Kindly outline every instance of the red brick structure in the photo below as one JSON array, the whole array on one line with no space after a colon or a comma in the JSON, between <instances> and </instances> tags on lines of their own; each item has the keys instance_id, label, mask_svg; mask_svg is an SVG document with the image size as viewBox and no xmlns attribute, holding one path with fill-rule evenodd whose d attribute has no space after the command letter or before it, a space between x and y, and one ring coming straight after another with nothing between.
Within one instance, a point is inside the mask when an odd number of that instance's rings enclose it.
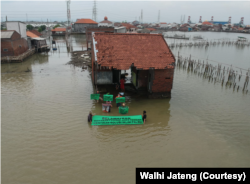
<instances>
[{"instance_id":1,"label":"red brick structure","mask_svg":"<svg viewBox=\"0 0 250 184\"><path fill-rule=\"evenodd\" d=\"M17 32L12 30L7 30L9 31L1 31L1 57L8 56L18 56L24 53L29 49L28 47L28 43L26 39L20 37L22 36Z\"/></svg>"},{"instance_id":2,"label":"red brick structure","mask_svg":"<svg viewBox=\"0 0 250 184\"><path fill-rule=\"evenodd\" d=\"M127 23L121 23L121 27L122 26L126 27L127 31L131 31L129 32L137 30L138 28L135 26L131 24Z\"/></svg>"},{"instance_id":3,"label":"red brick structure","mask_svg":"<svg viewBox=\"0 0 250 184\"><path fill-rule=\"evenodd\" d=\"M86 40L87 48L88 50L92 48L90 48L91 46L92 36L92 32L101 32L110 33L114 33L114 27L87 27L86 30Z\"/></svg>"},{"instance_id":4,"label":"red brick structure","mask_svg":"<svg viewBox=\"0 0 250 184\"><path fill-rule=\"evenodd\" d=\"M155 98L160 97L171 97L171 92L173 80L175 62L175 58L168 46L163 36L158 34L134 34L118 33L114 34L108 33L92 33L93 37L91 50L92 58L92 79L95 85L113 84L119 82L120 78L120 70L127 70L131 68L132 82L137 90L143 90L148 92L149 97Z\"/></svg>"}]
</instances>

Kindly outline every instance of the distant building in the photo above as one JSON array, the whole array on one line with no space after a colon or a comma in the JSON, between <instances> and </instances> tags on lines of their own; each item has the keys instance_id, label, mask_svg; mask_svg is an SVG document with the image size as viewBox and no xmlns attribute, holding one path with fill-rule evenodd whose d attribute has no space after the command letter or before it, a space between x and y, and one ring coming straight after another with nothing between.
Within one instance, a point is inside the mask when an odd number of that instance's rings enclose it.
<instances>
[{"instance_id":1,"label":"distant building","mask_svg":"<svg viewBox=\"0 0 250 184\"><path fill-rule=\"evenodd\" d=\"M65 35L67 30L65 29L67 28L61 28L57 27L57 28L51 30L52 32L52 36L64 36Z\"/></svg>"},{"instance_id":2,"label":"distant building","mask_svg":"<svg viewBox=\"0 0 250 184\"><path fill-rule=\"evenodd\" d=\"M132 83L137 90L146 92L150 98L154 98L171 97L171 92L173 81L175 62L175 58L163 36L159 34L133 34L135 33L127 34L108 34L95 32L93 36L91 50L92 58L92 80L95 85L112 85L120 82L121 74L121 70L127 70L131 69Z\"/></svg>"},{"instance_id":3,"label":"distant building","mask_svg":"<svg viewBox=\"0 0 250 184\"><path fill-rule=\"evenodd\" d=\"M126 27L122 26L120 27L115 27L114 29L116 34L117 33L126 33Z\"/></svg>"},{"instance_id":4,"label":"distant building","mask_svg":"<svg viewBox=\"0 0 250 184\"><path fill-rule=\"evenodd\" d=\"M26 35L26 39L21 37L21 36L18 32L14 30L10 30L4 31L2 29L1 34L1 57L8 56L18 56L24 53L29 49L27 39L26 41L27 37Z\"/></svg>"},{"instance_id":5,"label":"distant building","mask_svg":"<svg viewBox=\"0 0 250 184\"><path fill-rule=\"evenodd\" d=\"M113 25L113 24L110 20L109 22L107 16L105 16L103 21L102 21L97 25L100 27L112 27Z\"/></svg>"},{"instance_id":6,"label":"distant building","mask_svg":"<svg viewBox=\"0 0 250 184\"><path fill-rule=\"evenodd\" d=\"M126 27L127 32L136 32L136 30L139 29L135 26L131 24L127 23L121 23L122 26Z\"/></svg>"},{"instance_id":7,"label":"distant building","mask_svg":"<svg viewBox=\"0 0 250 184\"><path fill-rule=\"evenodd\" d=\"M94 21L91 19L77 19L77 20L74 24L74 32L76 32L85 33L86 31L86 27L98 27L98 23Z\"/></svg>"},{"instance_id":8,"label":"distant building","mask_svg":"<svg viewBox=\"0 0 250 184\"><path fill-rule=\"evenodd\" d=\"M160 28L166 28L167 27L167 23L166 22L162 22L160 23L159 24Z\"/></svg>"},{"instance_id":9,"label":"distant building","mask_svg":"<svg viewBox=\"0 0 250 184\"><path fill-rule=\"evenodd\" d=\"M18 33L20 34L21 38L23 38L27 40L26 29L26 24L24 22L18 21L7 21L6 24L7 30L14 30Z\"/></svg>"},{"instance_id":10,"label":"distant building","mask_svg":"<svg viewBox=\"0 0 250 184\"><path fill-rule=\"evenodd\" d=\"M140 24L140 22L136 20L131 23L135 26L136 26Z\"/></svg>"},{"instance_id":11,"label":"distant building","mask_svg":"<svg viewBox=\"0 0 250 184\"><path fill-rule=\"evenodd\" d=\"M228 24L228 21L212 21L214 22L208 21L211 23L215 25L219 25L219 24L223 25Z\"/></svg>"}]
</instances>

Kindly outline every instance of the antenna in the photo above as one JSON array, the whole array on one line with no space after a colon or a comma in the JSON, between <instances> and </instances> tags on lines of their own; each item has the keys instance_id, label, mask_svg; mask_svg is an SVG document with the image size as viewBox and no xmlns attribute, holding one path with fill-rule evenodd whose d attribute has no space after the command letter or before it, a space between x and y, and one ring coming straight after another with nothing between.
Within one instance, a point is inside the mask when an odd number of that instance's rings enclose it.
<instances>
[{"instance_id":1,"label":"antenna","mask_svg":"<svg viewBox=\"0 0 250 184\"><path fill-rule=\"evenodd\" d=\"M160 11L159 9L158 16L158 23L160 23Z\"/></svg>"},{"instance_id":2,"label":"antenna","mask_svg":"<svg viewBox=\"0 0 250 184\"><path fill-rule=\"evenodd\" d=\"M71 26L71 21L70 8L70 0L67 0L66 4L67 2L67 20L68 18L67 24L68 22L68 27Z\"/></svg>"},{"instance_id":3,"label":"antenna","mask_svg":"<svg viewBox=\"0 0 250 184\"><path fill-rule=\"evenodd\" d=\"M97 16L96 5L96 0L94 0L93 14L93 17L94 21L98 21L96 20Z\"/></svg>"},{"instance_id":4,"label":"antenna","mask_svg":"<svg viewBox=\"0 0 250 184\"><path fill-rule=\"evenodd\" d=\"M200 16L199 23L202 23L202 16Z\"/></svg>"},{"instance_id":5,"label":"antenna","mask_svg":"<svg viewBox=\"0 0 250 184\"><path fill-rule=\"evenodd\" d=\"M143 23L143 10L141 10L141 23Z\"/></svg>"},{"instance_id":6,"label":"antenna","mask_svg":"<svg viewBox=\"0 0 250 184\"><path fill-rule=\"evenodd\" d=\"M241 24L245 23L244 22L244 17L241 17L240 25Z\"/></svg>"},{"instance_id":7,"label":"antenna","mask_svg":"<svg viewBox=\"0 0 250 184\"><path fill-rule=\"evenodd\" d=\"M231 17L229 17L228 25L229 24L231 24Z\"/></svg>"}]
</instances>

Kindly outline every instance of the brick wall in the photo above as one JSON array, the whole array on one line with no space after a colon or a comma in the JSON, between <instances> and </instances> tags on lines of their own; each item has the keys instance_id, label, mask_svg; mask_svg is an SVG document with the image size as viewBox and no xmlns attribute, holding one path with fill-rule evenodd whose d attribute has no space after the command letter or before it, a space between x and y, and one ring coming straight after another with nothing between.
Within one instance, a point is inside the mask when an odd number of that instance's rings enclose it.
<instances>
[{"instance_id":1,"label":"brick wall","mask_svg":"<svg viewBox=\"0 0 250 184\"><path fill-rule=\"evenodd\" d=\"M12 41L10 40L5 40L1 39L1 55L2 57L7 56L14 56L14 53L12 47ZM7 53L5 50L4 52L4 49L8 49Z\"/></svg>"},{"instance_id":2,"label":"brick wall","mask_svg":"<svg viewBox=\"0 0 250 184\"><path fill-rule=\"evenodd\" d=\"M155 93L167 92L171 92L173 80L174 69L165 69L161 70L154 70L154 76L152 88L152 92Z\"/></svg>"},{"instance_id":3,"label":"brick wall","mask_svg":"<svg viewBox=\"0 0 250 184\"><path fill-rule=\"evenodd\" d=\"M17 56L21 54L22 54L28 50L28 45L27 40L26 40L23 38L13 41L13 45L14 55Z\"/></svg>"}]
</instances>

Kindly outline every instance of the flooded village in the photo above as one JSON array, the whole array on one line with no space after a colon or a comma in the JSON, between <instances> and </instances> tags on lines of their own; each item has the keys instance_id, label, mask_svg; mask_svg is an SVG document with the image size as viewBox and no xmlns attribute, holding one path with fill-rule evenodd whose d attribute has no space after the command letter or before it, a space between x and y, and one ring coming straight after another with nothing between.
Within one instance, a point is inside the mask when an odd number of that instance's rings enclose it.
<instances>
[{"instance_id":1,"label":"flooded village","mask_svg":"<svg viewBox=\"0 0 250 184\"><path fill-rule=\"evenodd\" d=\"M163 11L157 10L158 21L150 21L141 8L138 16L127 21L102 9L106 3L98 2L100 9L97 16L96 1L91 2L91 12L86 16L74 13L80 11L78 7L88 2L67 1L57 10L68 13L63 19L42 21L34 18L41 15L33 11L34 17L12 18L10 6L2 3L1 42L1 107L2 183L118 183L135 183L135 169L141 167L250 167L250 117L249 113L250 95L250 25L249 18L238 12L238 20L229 13L225 21L212 15L191 16L178 15L178 21L165 18ZM96 118L111 118L109 126ZM133 123L128 124L126 118L140 117ZM124 6L128 3L113 2L115 7ZM124 123L111 121L120 117L124 119ZM89 116L92 112L91 123ZM204 17L212 19L207 21ZM37 4L32 2L32 6Z\"/></svg>"}]
</instances>

